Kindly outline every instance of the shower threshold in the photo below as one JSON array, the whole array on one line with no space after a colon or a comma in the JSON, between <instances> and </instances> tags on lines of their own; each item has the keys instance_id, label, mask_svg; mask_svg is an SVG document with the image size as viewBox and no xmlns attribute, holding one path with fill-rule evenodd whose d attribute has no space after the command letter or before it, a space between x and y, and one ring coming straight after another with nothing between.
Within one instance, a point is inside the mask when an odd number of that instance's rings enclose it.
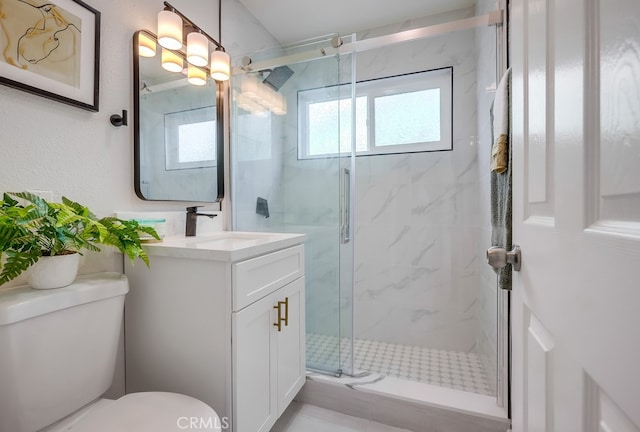
<instances>
[{"instance_id":1,"label":"shower threshold","mask_svg":"<svg viewBox=\"0 0 640 432\"><path fill-rule=\"evenodd\" d=\"M427 430L457 432L503 432L509 429L510 422L504 409L497 406L495 397L483 395L372 373L360 378L347 377L337 378L324 374L307 372L307 381L295 400L346 414L418 432Z\"/></svg>"}]
</instances>

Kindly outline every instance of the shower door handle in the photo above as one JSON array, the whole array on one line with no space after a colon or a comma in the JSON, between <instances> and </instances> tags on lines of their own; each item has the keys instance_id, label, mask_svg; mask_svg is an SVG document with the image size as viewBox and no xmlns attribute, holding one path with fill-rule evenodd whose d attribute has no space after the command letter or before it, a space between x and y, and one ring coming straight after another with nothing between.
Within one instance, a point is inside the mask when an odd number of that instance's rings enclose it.
<instances>
[{"instance_id":1,"label":"shower door handle","mask_svg":"<svg viewBox=\"0 0 640 432\"><path fill-rule=\"evenodd\" d=\"M342 169L341 187L340 214L341 214L340 227L340 236L342 245L350 242L350 191L350 170L346 168Z\"/></svg>"},{"instance_id":2,"label":"shower door handle","mask_svg":"<svg viewBox=\"0 0 640 432\"><path fill-rule=\"evenodd\" d=\"M489 248L486 253L488 264L497 270L504 268L507 264L511 264L514 271L520 271L522 259L521 249L519 245L513 245L512 251L508 251L504 248L494 246Z\"/></svg>"}]
</instances>

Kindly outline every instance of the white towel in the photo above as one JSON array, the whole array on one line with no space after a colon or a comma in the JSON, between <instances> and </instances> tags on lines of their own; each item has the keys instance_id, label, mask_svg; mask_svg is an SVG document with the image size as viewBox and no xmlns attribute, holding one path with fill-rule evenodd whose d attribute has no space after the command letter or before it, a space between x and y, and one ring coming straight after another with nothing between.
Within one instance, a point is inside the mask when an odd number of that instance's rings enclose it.
<instances>
[{"instance_id":1,"label":"white towel","mask_svg":"<svg viewBox=\"0 0 640 432\"><path fill-rule=\"evenodd\" d=\"M509 82L511 70L510 67L504 74L496 90L493 108L493 133L494 141L492 144L491 170L497 173L502 173L507 170L509 158Z\"/></svg>"}]
</instances>

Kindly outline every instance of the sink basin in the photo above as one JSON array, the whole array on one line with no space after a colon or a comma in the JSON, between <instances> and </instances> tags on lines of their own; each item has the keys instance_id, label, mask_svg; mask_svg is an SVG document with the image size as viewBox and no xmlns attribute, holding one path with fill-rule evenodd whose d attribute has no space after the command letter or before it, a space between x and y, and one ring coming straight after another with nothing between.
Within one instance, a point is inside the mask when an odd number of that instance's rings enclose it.
<instances>
[{"instance_id":1,"label":"sink basin","mask_svg":"<svg viewBox=\"0 0 640 432\"><path fill-rule=\"evenodd\" d=\"M224 232L219 234L211 234L193 237L184 237L186 243L193 244L201 244L215 242L224 242L230 247L235 247L236 244L240 244L246 242L267 242L277 240L288 234L272 233L250 232Z\"/></svg>"},{"instance_id":2,"label":"sink basin","mask_svg":"<svg viewBox=\"0 0 640 432\"><path fill-rule=\"evenodd\" d=\"M191 237L179 236L165 237L161 243L153 243L145 246L148 255L171 256L189 258L210 259L222 261L234 261L246 259L259 255L299 244L305 240L306 235L302 234L259 232L246 232L226 231L217 233Z\"/></svg>"}]
</instances>

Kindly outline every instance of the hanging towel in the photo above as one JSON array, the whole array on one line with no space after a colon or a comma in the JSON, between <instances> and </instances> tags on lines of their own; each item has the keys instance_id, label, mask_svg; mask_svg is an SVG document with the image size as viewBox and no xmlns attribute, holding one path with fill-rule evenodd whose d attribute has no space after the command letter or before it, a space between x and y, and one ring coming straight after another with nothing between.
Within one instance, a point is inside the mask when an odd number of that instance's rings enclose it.
<instances>
[{"instance_id":1,"label":"hanging towel","mask_svg":"<svg viewBox=\"0 0 640 432\"><path fill-rule=\"evenodd\" d=\"M512 167L510 131L510 68L505 73L497 89L494 102L491 108L492 134L491 176L491 215L492 233L491 238L492 246L502 247L508 250L512 250ZM503 289L510 290L512 285L512 267L508 265L496 271L498 278L498 287Z\"/></svg>"},{"instance_id":2,"label":"hanging towel","mask_svg":"<svg viewBox=\"0 0 640 432\"><path fill-rule=\"evenodd\" d=\"M508 69L501 80L496 91L493 108L493 132L491 170L494 172L501 173L506 172L509 158L509 87L510 69Z\"/></svg>"}]
</instances>

